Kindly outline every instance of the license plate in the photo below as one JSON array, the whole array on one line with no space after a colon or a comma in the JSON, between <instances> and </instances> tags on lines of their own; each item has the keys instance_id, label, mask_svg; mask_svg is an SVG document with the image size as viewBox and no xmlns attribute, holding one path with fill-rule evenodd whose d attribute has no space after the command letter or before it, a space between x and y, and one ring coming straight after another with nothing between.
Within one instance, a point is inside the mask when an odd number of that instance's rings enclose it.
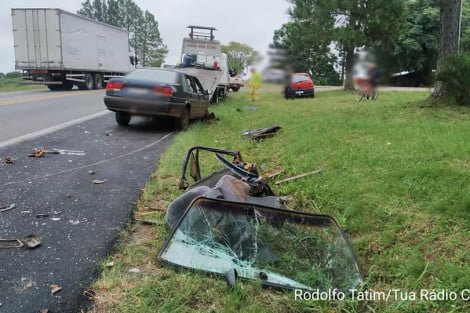
<instances>
[{"instance_id":1,"label":"license plate","mask_svg":"<svg viewBox=\"0 0 470 313\"><path fill-rule=\"evenodd\" d=\"M297 91L294 93L298 94L302 94L305 92L303 91Z\"/></svg>"},{"instance_id":2,"label":"license plate","mask_svg":"<svg viewBox=\"0 0 470 313\"><path fill-rule=\"evenodd\" d=\"M148 93L148 90L140 88L126 88L127 92L135 94L143 94Z\"/></svg>"}]
</instances>

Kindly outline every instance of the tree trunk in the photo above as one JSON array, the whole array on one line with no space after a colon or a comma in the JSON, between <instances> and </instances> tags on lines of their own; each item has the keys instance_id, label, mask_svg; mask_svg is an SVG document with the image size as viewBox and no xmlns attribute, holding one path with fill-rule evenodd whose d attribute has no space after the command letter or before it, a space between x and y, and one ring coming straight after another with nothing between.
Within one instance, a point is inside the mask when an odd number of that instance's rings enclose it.
<instances>
[{"instance_id":1,"label":"tree trunk","mask_svg":"<svg viewBox=\"0 0 470 313\"><path fill-rule=\"evenodd\" d=\"M345 74L344 89L346 90L350 90L350 91L354 90L353 77L354 57L354 47L347 47L345 50Z\"/></svg>"},{"instance_id":2,"label":"tree trunk","mask_svg":"<svg viewBox=\"0 0 470 313\"><path fill-rule=\"evenodd\" d=\"M440 72L442 66L442 62L448 57L454 54L458 53L459 48L460 28L461 0L440 0L440 23L439 42L439 46L436 75ZM446 97L449 93L446 86L441 81L436 81L435 87L433 93L433 97L442 99Z\"/></svg>"}]
</instances>

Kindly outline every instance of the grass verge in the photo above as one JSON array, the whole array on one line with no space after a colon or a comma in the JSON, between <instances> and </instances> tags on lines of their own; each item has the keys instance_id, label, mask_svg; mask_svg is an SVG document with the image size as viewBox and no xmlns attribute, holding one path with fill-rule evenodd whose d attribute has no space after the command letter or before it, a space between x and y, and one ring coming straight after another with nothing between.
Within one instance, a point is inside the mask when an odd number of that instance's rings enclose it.
<instances>
[{"instance_id":1,"label":"grass verge","mask_svg":"<svg viewBox=\"0 0 470 313\"><path fill-rule=\"evenodd\" d=\"M4 79L0 79L0 93L3 92L21 91L26 90L40 90L45 89L47 88L43 85L21 85L20 83L20 79L12 78L2 78Z\"/></svg>"},{"instance_id":2,"label":"grass verge","mask_svg":"<svg viewBox=\"0 0 470 313\"><path fill-rule=\"evenodd\" d=\"M335 216L348 232L370 288L381 291L397 288L404 292L418 292L422 289L460 291L470 286L470 213L470 108L424 106L426 93L384 92L378 101L357 103L352 94L338 91L318 94L316 99L282 100L278 92L263 94L254 111L249 109L248 94L235 94L227 101L212 109L220 119L208 124L196 123L186 132L177 135L174 142L164 154L159 167L145 188L136 213L138 217L157 220L160 224L156 226L132 226L126 233L116 251L105 260L101 277L92 287L96 292L94 312L392 312L469 312L468 301L355 301L332 302L294 301L294 293L262 289L257 283L241 282L235 290L230 290L222 279L172 269L156 261L156 256L167 234L163 219L164 209L179 194L178 179L182 159L189 146L201 145L239 150L247 161L257 162L261 173L283 170L279 179L321 167L321 173L275 187L277 194L294 196L295 201L292 207L297 210L320 212ZM271 125L278 124L284 128L275 137L260 141L244 140L240 134L243 130Z\"/></svg>"}]
</instances>

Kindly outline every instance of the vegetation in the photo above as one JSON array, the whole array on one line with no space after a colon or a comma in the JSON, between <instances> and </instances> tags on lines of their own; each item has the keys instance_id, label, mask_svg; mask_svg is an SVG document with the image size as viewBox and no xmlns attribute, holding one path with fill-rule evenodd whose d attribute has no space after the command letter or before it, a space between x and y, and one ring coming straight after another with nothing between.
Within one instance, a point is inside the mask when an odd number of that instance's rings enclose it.
<instances>
[{"instance_id":1,"label":"vegetation","mask_svg":"<svg viewBox=\"0 0 470 313\"><path fill-rule=\"evenodd\" d=\"M286 49L287 57L294 59L301 55L302 51L308 54L315 52L320 56L325 55L324 50L328 48L330 44L335 44L344 55L345 89L349 90L353 89L352 73L356 48L369 47L374 44L379 43L390 44L397 36L400 29L403 0L397 0L304 0L289 0L292 4L290 14L292 18L291 25L287 27L290 31L286 32L287 36L301 37L302 47L298 49ZM331 58L317 58L313 61L329 64ZM297 41L291 39L283 42L292 43Z\"/></svg>"},{"instance_id":2,"label":"vegetation","mask_svg":"<svg viewBox=\"0 0 470 313\"><path fill-rule=\"evenodd\" d=\"M454 103L462 105L470 105L470 53L464 53L466 54L455 55L443 60L440 71L438 74L437 79L443 83L448 91L448 97Z\"/></svg>"},{"instance_id":3,"label":"vegetation","mask_svg":"<svg viewBox=\"0 0 470 313\"><path fill-rule=\"evenodd\" d=\"M133 49L135 54L138 58L138 62L143 66L154 66L158 67L163 63L168 50L162 41L155 16L147 10L143 11L133 0L87 0L82 3L82 8L77 13L90 18L119 27L126 29L130 34L129 44Z\"/></svg>"},{"instance_id":4,"label":"vegetation","mask_svg":"<svg viewBox=\"0 0 470 313\"><path fill-rule=\"evenodd\" d=\"M17 72L13 71L15 72L4 73L0 72L0 92L8 92L12 91L27 90L42 89L46 88L44 86L32 85L20 85L20 81L21 73Z\"/></svg>"},{"instance_id":5,"label":"vegetation","mask_svg":"<svg viewBox=\"0 0 470 313\"><path fill-rule=\"evenodd\" d=\"M242 43L232 41L227 45L222 45L222 52L227 54L228 58L228 63L230 68L240 73L248 66L259 62L262 58L259 52L247 45Z\"/></svg>"},{"instance_id":6,"label":"vegetation","mask_svg":"<svg viewBox=\"0 0 470 313\"><path fill-rule=\"evenodd\" d=\"M173 143L163 155L158 169L145 188L136 213L137 217L157 220L158 226L131 226L117 250L104 261L102 277L94 284L96 312L397 312L469 312L469 303L460 301L417 301L363 302L341 301L333 302L295 301L293 292L262 289L258 283L242 281L235 290L229 289L223 279L174 269L157 261L157 254L168 234L163 218L165 208L179 194L178 181L183 156L190 146L201 145L240 150L246 160L256 162L262 174L283 170L280 179L322 167L322 173L273 187L279 195L293 195L292 209L334 215L346 230L356 251L369 288L381 291L396 288L406 291L446 288L451 291L460 291L470 285L470 245L469 241L470 185L470 112L469 108L450 106L428 107L425 103L428 93L393 92L381 94L377 102L356 103L352 93L336 92L317 93L316 99L283 100L278 92L262 94L256 110L249 110L249 94L240 92L212 109L220 120L206 123L194 123L187 132L177 133ZM277 123L284 128L274 137L260 141L245 140L240 134L243 130L265 126ZM211 157L210 164L218 164Z\"/></svg>"}]
</instances>

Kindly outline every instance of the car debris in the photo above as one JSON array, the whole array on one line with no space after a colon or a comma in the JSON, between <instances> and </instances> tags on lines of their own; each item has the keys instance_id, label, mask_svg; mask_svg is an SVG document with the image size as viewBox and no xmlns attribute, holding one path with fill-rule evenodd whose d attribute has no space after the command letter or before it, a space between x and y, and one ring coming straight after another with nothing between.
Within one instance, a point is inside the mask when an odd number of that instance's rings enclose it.
<instances>
[{"instance_id":1,"label":"car debris","mask_svg":"<svg viewBox=\"0 0 470 313\"><path fill-rule=\"evenodd\" d=\"M321 171L321 169L319 169L305 173L297 175L284 179L280 180L275 182L275 185L277 185L295 180L311 175L320 173Z\"/></svg>"},{"instance_id":2,"label":"car debris","mask_svg":"<svg viewBox=\"0 0 470 313\"><path fill-rule=\"evenodd\" d=\"M70 155L83 156L87 153L85 151L71 150L55 149L49 150L45 148L40 148L42 149L35 149L27 155L30 157L42 157L47 154Z\"/></svg>"},{"instance_id":3,"label":"car debris","mask_svg":"<svg viewBox=\"0 0 470 313\"><path fill-rule=\"evenodd\" d=\"M0 239L0 249L19 248L25 247L29 249L33 249L41 245L41 241L39 237L35 235L28 235L27 237L20 239Z\"/></svg>"},{"instance_id":4,"label":"car debris","mask_svg":"<svg viewBox=\"0 0 470 313\"><path fill-rule=\"evenodd\" d=\"M253 139L261 139L269 137L274 136L274 134L278 132L282 127L278 125L273 125L265 128L261 128L250 130L248 130L243 132L243 136Z\"/></svg>"},{"instance_id":5,"label":"car debris","mask_svg":"<svg viewBox=\"0 0 470 313\"><path fill-rule=\"evenodd\" d=\"M16 204L11 204L7 206L0 206L0 213L1 213L12 210L13 209L16 207Z\"/></svg>"},{"instance_id":6,"label":"car debris","mask_svg":"<svg viewBox=\"0 0 470 313\"><path fill-rule=\"evenodd\" d=\"M278 197L258 173L255 164L244 162L239 152L198 146L188 150L183 165L180 184L186 191L172 202L166 211L165 220L170 229L170 233L158 256L161 261L174 266L225 276L228 285L233 289L238 278L248 279L258 281L264 286L284 289L323 290L336 288L347 293L352 289L356 289L364 282L354 252L347 236L335 219L328 215L289 210L286 205L293 200L290 196ZM212 153L224 167L220 170L202 178L199 158L202 151ZM190 184L185 175L188 169L193 180ZM228 161L227 156L233 156L233 162Z\"/></svg>"},{"instance_id":7,"label":"car debris","mask_svg":"<svg viewBox=\"0 0 470 313\"><path fill-rule=\"evenodd\" d=\"M15 163L16 159L12 157L4 157L4 160L5 164L9 164L10 165Z\"/></svg>"},{"instance_id":8,"label":"car debris","mask_svg":"<svg viewBox=\"0 0 470 313\"><path fill-rule=\"evenodd\" d=\"M54 295L62 290L62 287L58 285L54 284L53 284L49 286L51 290L51 294Z\"/></svg>"}]
</instances>

